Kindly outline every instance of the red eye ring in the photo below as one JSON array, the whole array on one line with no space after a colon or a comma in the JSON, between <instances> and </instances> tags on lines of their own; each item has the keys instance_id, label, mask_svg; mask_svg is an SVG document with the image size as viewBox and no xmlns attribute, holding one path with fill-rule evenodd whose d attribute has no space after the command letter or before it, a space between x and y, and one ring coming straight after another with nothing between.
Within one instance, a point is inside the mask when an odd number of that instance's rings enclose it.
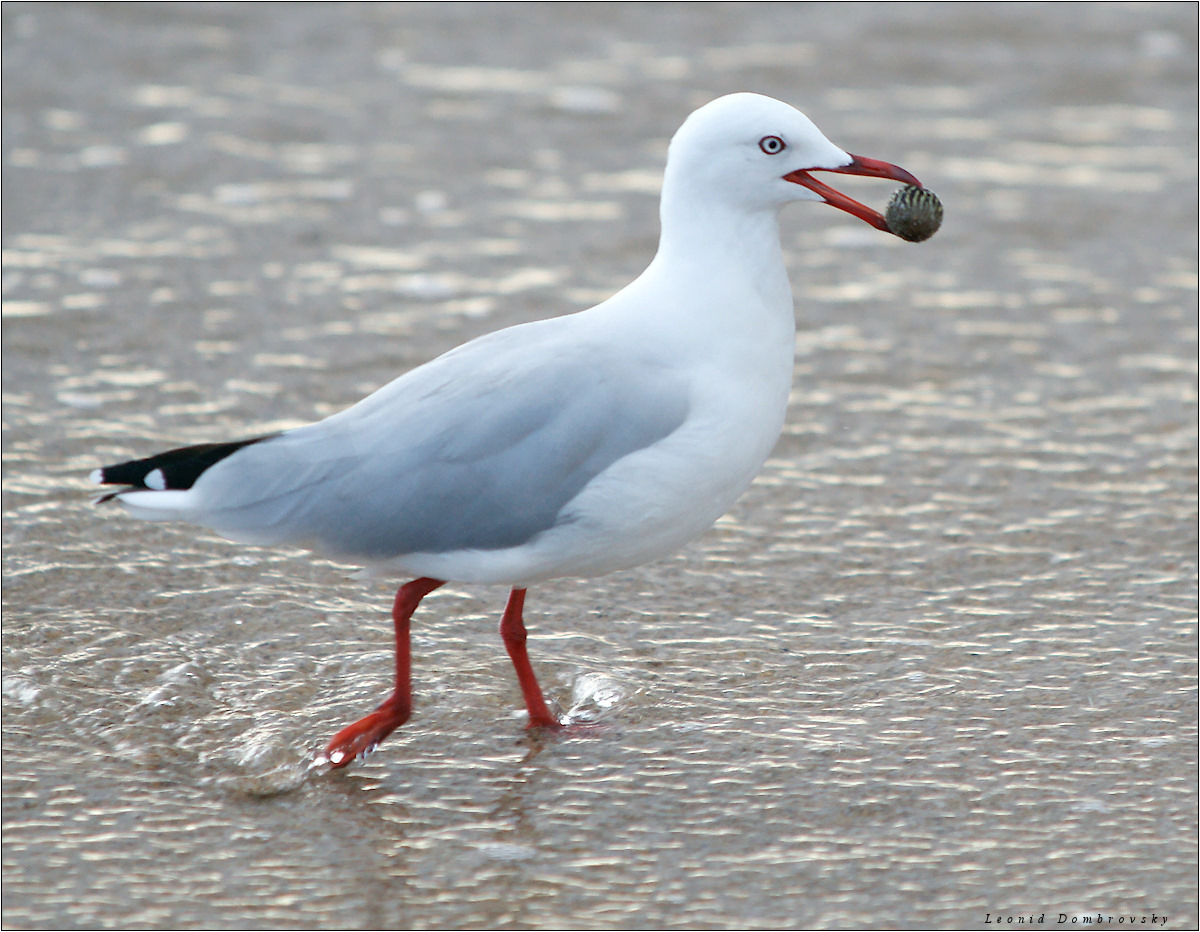
<instances>
[{"instance_id":1,"label":"red eye ring","mask_svg":"<svg viewBox=\"0 0 1200 932\"><path fill-rule=\"evenodd\" d=\"M769 135L762 138L758 144L760 149L766 154L771 155L775 155L780 153L786 149L786 144L779 136Z\"/></svg>"}]
</instances>

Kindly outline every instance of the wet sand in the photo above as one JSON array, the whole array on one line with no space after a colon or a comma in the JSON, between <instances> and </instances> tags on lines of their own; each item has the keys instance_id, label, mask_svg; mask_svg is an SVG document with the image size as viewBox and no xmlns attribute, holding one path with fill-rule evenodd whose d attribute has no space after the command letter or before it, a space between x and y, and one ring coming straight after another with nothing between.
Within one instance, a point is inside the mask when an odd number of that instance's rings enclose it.
<instances>
[{"instance_id":1,"label":"wet sand","mask_svg":"<svg viewBox=\"0 0 1200 932\"><path fill-rule=\"evenodd\" d=\"M992 927L998 916L1168 919L1168 928L1196 927L1196 201L1196 6L774 5L93 6L4 4L4 314L3 921L7 928L715 928ZM248 436L325 416L439 352L490 329L586 307L630 281L653 255L665 141L694 106L734 89L764 92L798 105L841 147L908 167L944 200L946 223L928 244L906 245L821 205L793 205L782 221L799 322L794 400L785 433L758 483L712 531L674 558L599 580L550 583L529 593L530 652L550 697L599 725L545 741L523 732L520 694L496 632L503 590L449 586L427 599L414 624L416 714L367 761L335 775L305 770L314 750L388 691L390 588L348 580L348 569L301 553L232 545L196 528L145 524L88 503L92 467L176 445ZM839 186L879 206L892 191L886 183L845 179Z\"/></svg>"}]
</instances>

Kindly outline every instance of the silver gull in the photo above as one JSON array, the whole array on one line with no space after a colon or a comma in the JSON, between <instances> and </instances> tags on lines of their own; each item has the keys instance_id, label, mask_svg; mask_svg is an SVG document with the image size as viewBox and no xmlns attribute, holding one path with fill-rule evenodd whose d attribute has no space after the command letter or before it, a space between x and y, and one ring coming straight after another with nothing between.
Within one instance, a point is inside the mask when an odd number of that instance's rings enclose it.
<instances>
[{"instance_id":1,"label":"silver gull","mask_svg":"<svg viewBox=\"0 0 1200 932\"><path fill-rule=\"evenodd\" d=\"M124 486L97 499L117 501L137 518L189 520L234 541L301 546L372 572L416 578L400 587L395 600L396 676L394 692L374 712L336 734L318 760L339 767L374 749L411 711L409 620L422 598L445 582L502 583L512 588L500 630L523 692L530 727L558 728L529 662L522 612L527 586L555 577L602 575L669 554L716 522L755 478L781 432L792 382L794 339L793 303L778 232L778 211L792 201L824 201L887 232L885 218L812 176L813 171L866 175L920 185L912 175L895 165L849 154L828 141L807 117L786 103L744 92L719 98L690 114L670 143L661 196L661 237L656 255L642 275L606 301L576 314L518 325L473 340L399 377L347 410L301 428L236 442L191 446L94 471L93 481Z\"/></svg>"}]
</instances>

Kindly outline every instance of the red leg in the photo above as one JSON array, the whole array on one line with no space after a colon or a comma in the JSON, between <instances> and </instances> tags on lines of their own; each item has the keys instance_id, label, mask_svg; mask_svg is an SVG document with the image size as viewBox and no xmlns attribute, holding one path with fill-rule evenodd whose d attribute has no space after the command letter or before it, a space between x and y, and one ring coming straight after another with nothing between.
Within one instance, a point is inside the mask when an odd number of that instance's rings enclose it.
<instances>
[{"instance_id":1,"label":"red leg","mask_svg":"<svg viewBox=\"0 0 1200 932\"><path fill-rule=\"evenodd\" d=\"M411 691L410 619L423 597L442 585L444 581L428 578L421 578L406 584L398 590L393 608L396 648L396 679L394 691L373 713L339 731L332 739L325 750L324 757L335 768L344 767L357 757L370 752L389 734L409 718L412 706Z\"/></svg>"},{"instance_id":2,"label":"red leg","mask_svg":"<svg viewBox=\"0 0 1200 932\"><path fill-rule=\"evenodd\" d=\"M522 690L529 717L528 727L539 727L558 728L561 724L549 711L529 660L525 646L527 635L522 616L526 589L512 589L500 626L500 633L513 664Z\"/></svg>"}]
</instances>

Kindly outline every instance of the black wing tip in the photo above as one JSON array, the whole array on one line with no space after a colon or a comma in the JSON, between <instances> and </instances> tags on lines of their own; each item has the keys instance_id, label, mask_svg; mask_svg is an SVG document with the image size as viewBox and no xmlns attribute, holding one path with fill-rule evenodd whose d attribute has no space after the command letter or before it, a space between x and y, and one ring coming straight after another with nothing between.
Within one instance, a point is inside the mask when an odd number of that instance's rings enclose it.
<instances>
[{"instance_id":1,"label":"black wing tip","mask_svg":"<svg viewBox=\"0 0 1200 932\"><path fill-rule=\"evenodd\" d=\"M148 490L157 491L190 489L200 476L212 466L244 447L269 439L277 433L233 442L202 444L172 449L146 458L110 465L93 470L89 477L93 483L104 485L124 485L129 490ZM108 502L120 492L104 494L95 499L95 503Z\"/></svg>"}]
</instances>

